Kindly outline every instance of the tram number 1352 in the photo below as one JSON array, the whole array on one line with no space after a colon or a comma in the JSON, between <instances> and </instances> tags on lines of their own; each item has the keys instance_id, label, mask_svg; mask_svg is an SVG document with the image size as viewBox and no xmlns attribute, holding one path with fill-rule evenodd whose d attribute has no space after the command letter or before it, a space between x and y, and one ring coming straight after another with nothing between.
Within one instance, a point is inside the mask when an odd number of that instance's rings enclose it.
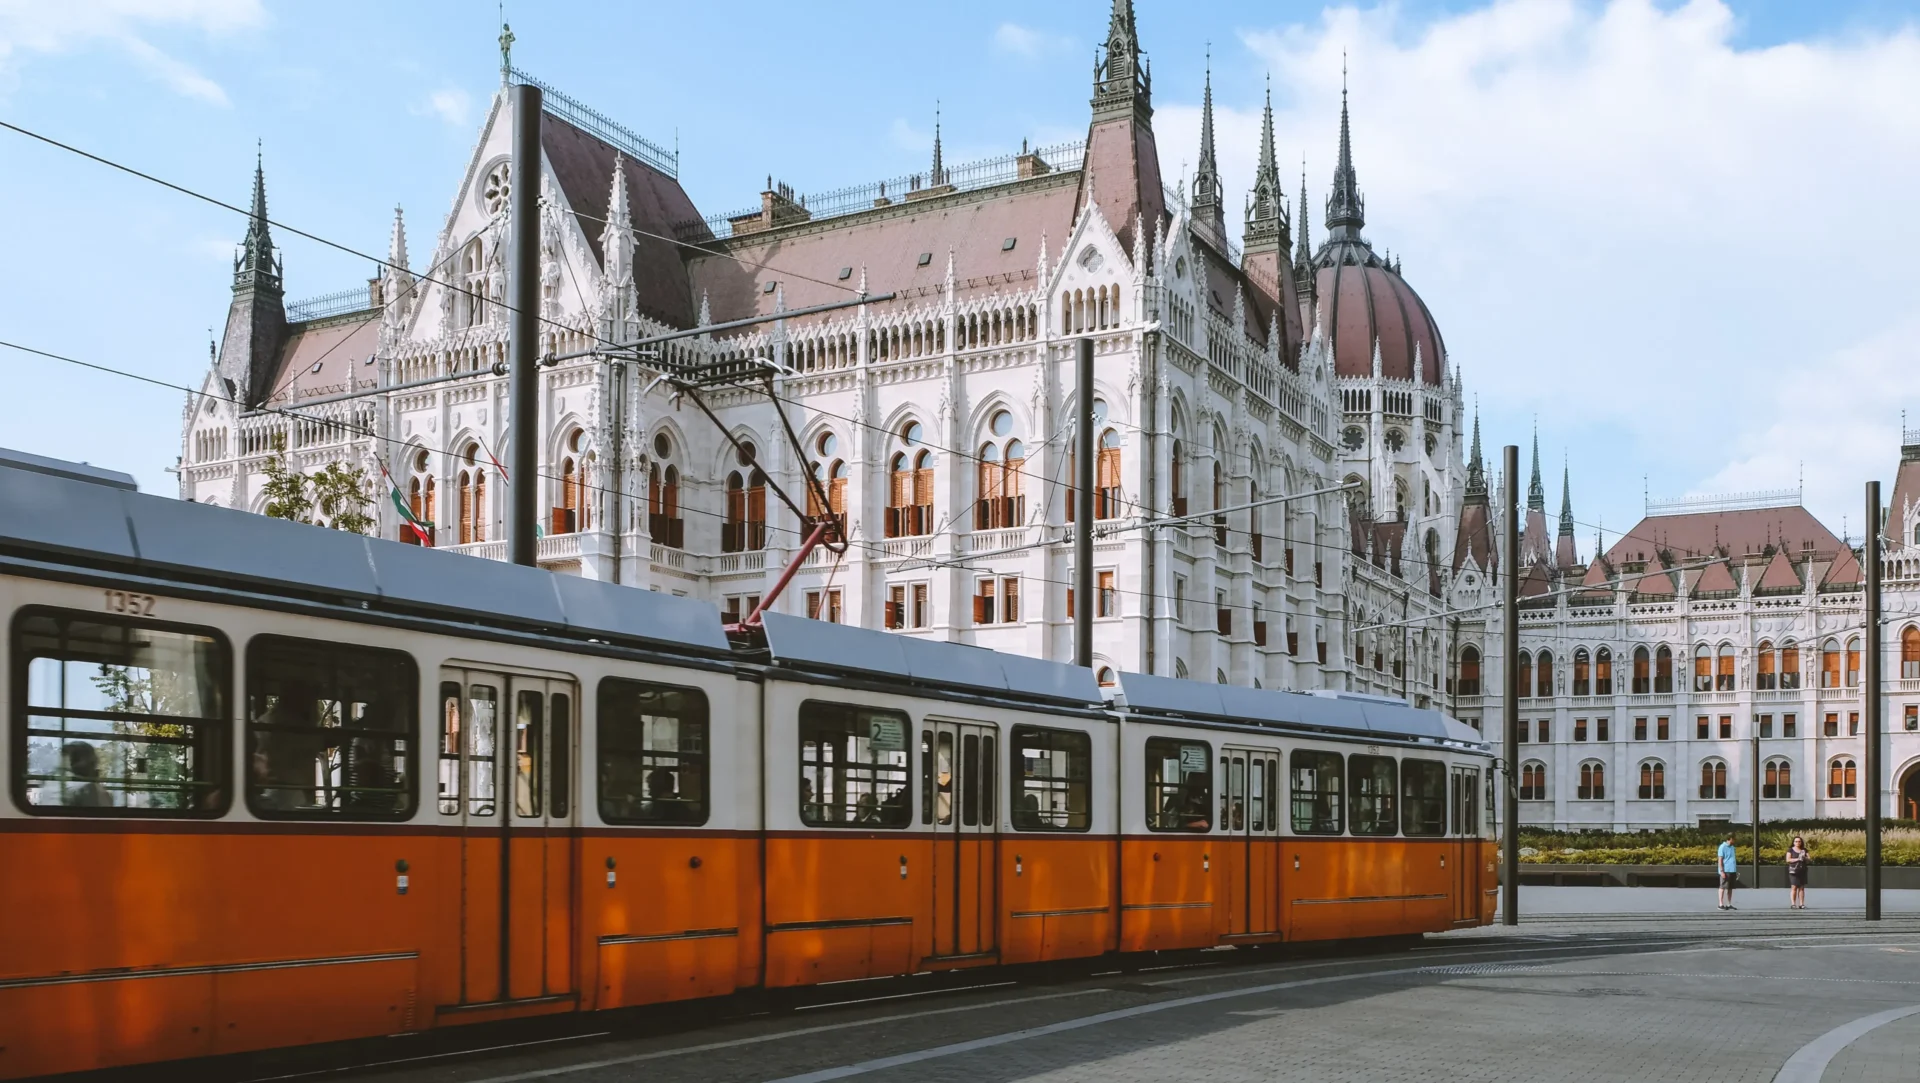
<instances>
[{"instance_id":1,"label":"tram number 1352","mask_svg":"<svg viewBox=\"0 0 1920 1083\"><path fill-rule=\"evenodd\" d=\"M154 613L157 599L149 594L108 589L104 593L104 607L107 612L135 616L150 616Z\"/></svg>"}]
</instances>

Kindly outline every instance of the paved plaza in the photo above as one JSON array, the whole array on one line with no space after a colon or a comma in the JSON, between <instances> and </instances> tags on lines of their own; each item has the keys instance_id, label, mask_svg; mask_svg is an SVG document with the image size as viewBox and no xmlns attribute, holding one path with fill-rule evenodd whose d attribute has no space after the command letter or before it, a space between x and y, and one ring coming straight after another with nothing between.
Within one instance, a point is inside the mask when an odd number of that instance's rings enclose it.
<instances>
[{"instance_id":1,"label":"paved plaza","mask_svg":"<svg viewBox=\"0 0 1920 1083\"><path fill-rule=\"evenodd\" d=\"M941 991L843 986L839 1001L763 1013L624 1020L611 1032L521 1042L503 1036L495 1048L326 1074L371 1083L562 1083L870 1080L874 1083L942 1081L1379 1080L1677 1080L1799 1083L1920 1080L1920 892L1886 893L1883 922L1865 924L1858 891L1815 892L1805 913L1786 909L1784 892L1744 891L1736 914L1715 911L1711 892L1619 888L1528 888L1522 896L1523 923L1429 937L1415 947L1364 954L1214 951L1126 972L980 976L993 986Z\"/></svg>"}]
</instances>

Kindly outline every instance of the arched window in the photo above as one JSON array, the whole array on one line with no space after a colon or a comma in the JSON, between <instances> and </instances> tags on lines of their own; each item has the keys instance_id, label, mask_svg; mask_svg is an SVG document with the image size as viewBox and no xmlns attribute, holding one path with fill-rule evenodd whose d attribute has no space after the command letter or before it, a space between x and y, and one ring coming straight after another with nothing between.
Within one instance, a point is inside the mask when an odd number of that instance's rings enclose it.
<instances>
[{"instance_id":1,"label":"arched window","mask_svg":"<svg viewBox=\"0 0 1920 1083\"><path fill-rule=\"evenodd\" d=\"M1187 679L1189 676L1189 671L1183 659L1175 658L1175 677L1179 679Z\"/></svg>"},{"instance_id":2,"label":"arched window","mask_svg":"<svg viewBox=\"0 0 1920 1083\"><path fill-rule=\"evenodd\" d=\"M1638 798L1649 800L1661 800L1665 799L1664 774L1664 763L1658 760L1649 760L1640 764L1639 775Z\"/></svg>"},{"instance_id":3,"label":"arched window","mask_svg":"<svg viewBox=\"0 0 1920 1083\"><path fill-rule=\"evenodd\" d=\"M1756 690L1771 690L1776 688L1776 656L1771 641L1762 640L1756 649L1756 661L1755 686Z\"/></svg>"},{"instance_id":4,"label":"arched window","mask_svg":"<svg viewBox=\"0 0 1920 1083\"><path fill-rule=\"evenodd\" d=\"M1714 759L1701 762L1699 797L1703 799L1724 799L1727 795L1727 769L1724 761Z\"/></svg>"},{"instance_id":5,"label":"arched window","mask_svg":"<svg viewBox=\"0 0 1920 1083\"><path fill-rule=\"evenodd\" d=\"M1223 685L1229 683L1226 675L1223 669L1216 669L1216 683Z\"/></svg>"},{"instance_id":6,"label":"arched window","mask_svg":"<svg viewBox=\"0 0 1920 1083\"><path fill-rule=\"evenodd\" d=\"M722 552L737 552L759 550L765 547L765 477L757 467L751 467L745 475L739 469L729 473L726 483L726 518L722 526Z\"/></svg>"},{"instance_id":7,"label":"arched window","mask_svg":"<svg viewBox=\"0 0 1920 1083\"><path fill-rule=\"evenodd\" d=\"M1575 650L1573 660L1572 695L1579 697L1591 695L1591 664L1589 651L1582 647Z\"/></svg>"},{"instance_id":8,"label":"arched window","mask_svg":"<svg viewBox=\"0 0 1920 1083\"><path fill-rule=\"evenodd\" d=\"M1856 762L1849 758L1836 758L1830 762L1829 771L1828 797L1832 799L1853 798L1857 797L1857 775Z\"/></svg>"},{"instance_id":9,"label":"arched window","mask_svg":"<svg viewBox=\"0 0 1920 1083\"><path fill-rule=\"evenodd\" d=\"M679 500L680 476L676 466L669 464L663 465L657 461L649 466L649 535L655 543L671 548L682 548L684 544L684 522L680 515Z\"/></svg>"},{"instance_id":10,"label":"arched window","mask_svg":"<svg viewBox=\"0 0 1920 1083\"><path fill-rule=\"evenodd\" d=\"M1783 758L1767 760L1764 766L1762 796L1767 799L1790 799L1792 795L1792 762Z\"/></svg>"},{"instance_id":11,"label":"arched window","mask_svg":"<svg viewBox=\"0 0 1920 1083\"><path fill-rule=\"evenodd\" d=\"M1657 648L1654 684L1655 694L1668 693L1673 692L1673 657L1671 649L1664 644Z\"/></svg>"},{"instance_id":12,"label":"arched window","mask_svg":"<svg viewBox=\"0 0 1920 1083\"><path fill-rule=\"evenodd\" d=\"M1536 761L1530 761L1522 764L1520 778L1520 800L1547 800L1546 777L1546 769L1544 764Z\"/></svg>"},{"instance_id":13,"label":"arched window","mask_svg":"<svg viewBox=\"0 0 1920 1083\"><path fill-rule=\"evenodd\" d=\"M1903 630L1901 637L1901 679L1920 679L1920 626L1910 625Z\"/></svg>"},{"instance_id":14,"label":"arched window","mask_svg":"<svg viewBox=\"0 0 1920 1083\"><path fill-rule=\"evenodd\" d=\"M1613 695L1612 664L1612 656L1610 648L1602 647L1596 651L1595 670L1595 695L1608 696Z\"/></svg>"},{"instance_id":15,"label":"arched window","mask_svg":"<svg viewBox=\"0 0 1920 1083\"><path fill-rule=\"evenodd\" d=\"M1822 666L1820 688L1840 688L1841 676L1841 658L1839 642L1835 639L1829 639L1822 646L1821 658Z\"/></svg>"},{"instance_id":16,"label":"arched window","mask_svg":"<svg viewBox=\"0 0 1920 1083\"><path fill-rule=\"evenodd\" d=\"M1115 430L1109 428L1099 436L1096 466L1095 519L1102 520L1118 518L1121 513L1121 453L1120 438Z\"/></svg>"},{"instance_id":17,"label":"arched window","mask_svg":"<svg viewBox=\"0 0 1920 1083\"><path fill-rule=\"evenodd\" d=\"M1227 477L1222 463L1216 458L1213 464L1212 506L1215 510L1212 519L1217 546L1227 546L1228 529L1226 515L1218 510L1227 506ZM1216 434L1216 448L1218 454L1219 438Z\"/></svg>"},{"instance_id":18,"label":"arched window","mask_svg":"<svg viewBox=\"0 0 1920 1083\"><path fill-rule=\"evenodd\" d=\"M1712 666L1712 656L1710 648L1704 644L1700 644L1695 647L1694 658L1693 690L1703 692L1713 690Z\"/></svg>"},{"instance_id":19,"label":"arched window","mask_svg":"<svg viewBox=\"0 0 1920 1083\"><path fill-rule=\"evenodd\" d=\"M1479 650L1470 645L1463 648L1460 658L1460 673L1458 685L1458 694L1464 696L1474 696L1481 695L1481 658Z\"/></svg>"},{"instance_id":20,"label":"arched window","mask_svg":"<svg viewBox=\"0 0 1920 1083\"><path fill-rule=\"evenodd\" d=\"M1170 472L1170 489L1172 504L1171 515L1176 516L1188 515L1188 502L1185 487L1184 454L1181 442L1176 438L1172 444Z\"/></svg>"},{"instance_id":21,"label":"arched window","mask_svg":"<svg viewBox=\"0 0 1920 1083\"><path fill-rule=\"evenodd\" d=\"M1858 687L1861 679L1861 642L1859 638L1853 638L1848 641L1846 651L1846 687Z\"/></svg>"},{"instance_id":22,"label":"arched window","mask_svg":"<svg viewBox=\"0 0 1920 1083\"><path fill-rule=\"evenodd\" d=\"M1715 674L1715 689L1719 691L1733 691L1735 687L1735 652L1731 644L1723 644L1719 649Z\"/></svg>"},{"instance_id":23,"label":"arched window","mask_svg":"<svg viewBox=\"0 0 1920 1083\"><path fill-rule=\"evenodd\" d=\"M977 459L977 480L978 496L975 513L975 530L995 529L1006 526L1004 490L1005 470L998 445L990 441L981 446Z\"/></svg>"},{"instance_id":24,"label":"arched window","mask_svg":"<svg viewBox=\"0 0 1920 1083\"><path fill-rule=\"evenodd\" d=\"M1525 698L1531 696L1533 690L1531 654L1522 650L1517 657L1517 688L1519 698Z\"/></svg>"},{"instance_id":25,"label":"arched window","mask_svg":"<svg viewBox=\"0 0 1920 1083\"><path fill-rule=\"evenodd\" d=\"M1536 695L1541 698L1551 698L1554 694L1553 656L1550 651L1543 649L1536 655Z\"/></svg>"},{"instance_id":26,"label":"arched window","mask_svg":"<svg viewBox=\"0 0 1920 1083\"><path fill-rule=\"evenodd\" d=\"M885 536L890 537L901 537L911 533L912 515L913 478L910 461L906 452L895 452L890 458L888 472L888 498L885 519Z\"/></svg>"},{"instance_id":27,"label":"arched window","mask_svg":"<svg viewBox=\"0 0 1920 1083\"><path fill-rule=\"evenodd\" d=\"M1778 687L1783 690L1799 689L1800 685L1800 652L1798 646L1789 640L1782 644L1778 669Z\"/></svg>"},{"instance_id":28,"label":"arched window","mask_svg":"<svg viewBox=\"0 0 1920 1083\"><path fill-rule=\"evenodd\" d=\"M478 444L469 444L462 456L463 465L457 476L457 483L460 515L458 533L459 545L486 541L487 512L485 494L485 470L477 464Z\"/></svg>"},{"instance_id":29,"label":"arched window","mask_svg":"<svg viewBox=\"0 0 1920 1083\"><path fill-rule=\"evenodd\" d=\"M1577 792L1579 800L1601 800L1605 798L1605 766L1597 761L1588 761L1581 764Z\"/></svg>"},{"instance_id":30,"label":"arched window","mask_svg":"<svg viewBox=\"0 0 1920 1083\"><path fill-rule=\"evenodd\" d=\"M1651 654L1645 646L1636 647L1633 655L1631 684L1630 688L1631 694L1640 695L1649 694L1651 690L1650 676L1651 664Z\"/></svg>"},{"instance_id":31,"label":"arched window","mask_svg":"<svg viewBox=\"0 0 1920 1083\"><path fill-rule=\"evenodd\" d=\"M1096 679L1100 687L1114 687L1116 683L1115 673L1111 667L1101 666L1097 672Z\"/></svg>"}]
</instances>

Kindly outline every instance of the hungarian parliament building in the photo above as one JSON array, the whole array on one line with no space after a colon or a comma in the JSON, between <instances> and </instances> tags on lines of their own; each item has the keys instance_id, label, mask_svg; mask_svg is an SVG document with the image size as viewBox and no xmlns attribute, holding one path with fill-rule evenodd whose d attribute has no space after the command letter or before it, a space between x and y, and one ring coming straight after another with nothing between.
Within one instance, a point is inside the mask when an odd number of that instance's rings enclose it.
<instances>
[{"instance_id":1,"label":"hungarian parliament building","mask_svg":"<svg viewBox=\"0 0 1920 1083\"><path fill-rule=\"evenodd\" d=\"M1116 0L1093 81L1086 138L967 164L944 162L937 127L926 171L807 196L769 175L754 204L703 214L677 182L678 156L510 65L503 32L501 83L424 263L415 263L397 210L382 271L364 287L290 303L268 219L265 171L255 170L251 219L235 261L230 313L201 390L184 405L180 497L263 513L269 462L310 473L337 461L364 470L381 537L504 560L509 486L538 488L540 564L554 571L710 600L732 621L749 615L797 559L776 610L1046 658L1071 659L1074 606L1092 606L1099 680L1126 670L1253 687L1377 694L1447 711L1497 737L1508 658L1519 667L1522 822L1572 828L1638 829L1749 818L1757 789L1763 819L1861 816L1863 579L1858 551L1803 509L1797 493L1656 506L1606 550L1581 557L1567 477L1551 524L1535 444L1520 545L1520 644L1501 643L1498 491L1437 320L1386 252L1369 241L1344 92L1334 172L1315 221L1305 183L1291 200L1279 172L1270 102L1237 238L1229 231L1208 76L1195 172L1168 183L1155 137L1151 82L1130 0ZM1906 434L1887 518L1888 814L1920 816L1920 433ZM507 197L515 184L539 184L539 354L563 359L540 370L538 475L508 475ZM1096 444L1093 596L1072 597L1075 351L1094 341ZM508 85L543 87L542 166L537 178L513 174ZM666 376L727 364L751 379L691 392ZM635 351L614 345L712 324L721 328ZM809 531L831 517L846 543L803 550Z\"/></svg>"}]
</instances>

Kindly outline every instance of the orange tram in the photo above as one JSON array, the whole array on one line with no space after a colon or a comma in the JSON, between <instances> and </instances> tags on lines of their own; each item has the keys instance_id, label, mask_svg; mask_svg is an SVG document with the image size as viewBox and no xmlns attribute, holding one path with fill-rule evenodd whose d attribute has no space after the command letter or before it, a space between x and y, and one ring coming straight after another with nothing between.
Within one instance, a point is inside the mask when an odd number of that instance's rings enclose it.
<instances>
[{"instance_id":1,"label":"orange tram","mask_svg":"<svg viewBox=\"0 0 1920 1083\"><path fill-rule=\"evenodd\" d=\"M1102 690L1084 668L768 613L762 641L730 643L712 606L685 599L139 494L125 475L10 453L0 458L0 687L7 731L0 766L0 1078L133 1064L919 972L1160 950L1417 933L1490 922L1494 903L1491 751L1475 731L1439 714L1372 697L1269 692L1133 674Z\"/></svg>"}]
</instances>

